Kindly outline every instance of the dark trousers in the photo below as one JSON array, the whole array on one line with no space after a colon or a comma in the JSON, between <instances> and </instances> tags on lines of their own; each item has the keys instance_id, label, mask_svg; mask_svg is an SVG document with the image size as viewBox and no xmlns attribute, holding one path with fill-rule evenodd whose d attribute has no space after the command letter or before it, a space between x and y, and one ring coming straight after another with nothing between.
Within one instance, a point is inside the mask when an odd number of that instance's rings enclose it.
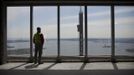
<instances>
[{"instance_id":1,"label":"dark trousers","mask_svg":"<svg viewBox=\"0 0 134 75\"><path fill-rule=\"evenodd\" d=\"M35 45L35 52L34 59L35 59L34 63L37 63L38 60L38 63L41 63L42 49L43 46L41 45Z\"/></svg>"}]
</instances>

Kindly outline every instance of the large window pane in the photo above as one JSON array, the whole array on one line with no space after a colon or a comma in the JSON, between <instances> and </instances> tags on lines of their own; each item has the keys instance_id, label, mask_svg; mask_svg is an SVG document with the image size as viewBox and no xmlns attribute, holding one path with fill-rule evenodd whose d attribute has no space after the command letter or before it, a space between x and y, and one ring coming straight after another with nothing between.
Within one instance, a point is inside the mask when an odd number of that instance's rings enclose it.
<instances>
[{"instance_id":1,"label":"large window pane","mask_svg":"<svg viewBox=\"0 0 134 75\"><path fill-rule=\"evenodd\" d=\"M34 12L32 13L34 13L33 17L34 16L33 20L34 24L33 26L34 28L33 33L34 35L37 31L36 30L37 27L41 27L41 30L44 36L45 40L45 42L43 48L43 56L57 56L57 7L55 6L36 6L38 7L34 7Z\"/></svg>"},{"instance_id":2,"label":"large window pane","mask_svg":"<svg viewBox=\"0 0 134 75\"><path fill-rule=\"evenodd\" d=\"M29 56L30 52L30 31L29 33L30 29L30 11L29 7L7 7L7 52L8 56Z\"/></svg>"},{"instance_id":3,"label":"large window pane","mask_svg":"<svg viewBox=\"0 0 134 75\"><path fill-rule=\"evenodd\" d=\"M61 6L60 17L60 21L61 25L60 23L61 27L60 25L61 40L61 47L60 45L61 49L61 55L64 56L78 56L79 54L79 35L78 31L77 26L79 23L79 18L80 6ZM82 6L82 10L83 12L83 8Z\"/></svg>"},{"instance_id":4,"label":"large window pane","mask_svg":"<svg viewBox=\"0 0 134 75\"><path fill-rule=\"evenodd\" d=\"M118 55L127 56L134 56L134 32L133 34L134 30L134 6L116 6L115 9L115 35L116 39L115 44L115 53L118 57Z\"/></svg>"},{"instance_id":5,"label":"large window pane","mask_svg":"<svg viewBox=\"0 0 134 75\"><path fill-rule=\"evenodd\" d=\"M107 55L111 55L111 37L110 39L111 35L111 26L110 22L111 24L110 15L110 7L106 6L88 6L88 55L92 56L96 55L95 56L101 55L102 57L102 55L106 56Z\"/></svg>"}]
</instances>

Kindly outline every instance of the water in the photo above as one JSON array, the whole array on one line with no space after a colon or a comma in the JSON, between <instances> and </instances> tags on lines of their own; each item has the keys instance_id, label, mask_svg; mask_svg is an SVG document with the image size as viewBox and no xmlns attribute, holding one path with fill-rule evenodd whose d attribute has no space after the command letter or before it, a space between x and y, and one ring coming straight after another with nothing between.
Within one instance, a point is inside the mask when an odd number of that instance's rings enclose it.
<instances>
[{"instance_id":1,"label":"water","mask_svg":"<svg viewBox=\"0 0 134 75\"><path fill-rule=\"evenodd\" d=\"M111 55L111 43L109 39L89 39L88 42L88 55ZM25 55L29 56L30 54L30 42L28 41L11 41L13 42L9 42L7 43L8 47L7 49L8 51L8 55L12 55L25 56ZM134 39L117 39L115 45L115 54L117 55L121 55L134 56ZM79 43L78 39L62 39L61 42L61 53L60 51L61 56L78 56L79 54ZM43 47L43 56L57 56L57 40L55 39L49 39L48 41L47 39ZM34 52L33 50L33 55L34 53ZM34 49L34 47L32 48Z\"/></svg>"}]
</instances>

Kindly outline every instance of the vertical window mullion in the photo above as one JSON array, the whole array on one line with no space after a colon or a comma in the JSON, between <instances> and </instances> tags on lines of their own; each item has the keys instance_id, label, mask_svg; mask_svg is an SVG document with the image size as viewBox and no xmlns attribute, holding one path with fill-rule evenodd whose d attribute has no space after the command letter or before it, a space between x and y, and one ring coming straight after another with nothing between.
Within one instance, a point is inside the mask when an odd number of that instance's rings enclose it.
<instances>
[{"instance_id":1,"label":"vertical window mullion","mask_svg":"<svg viewBox=\"0 0 134 75\"><path fill-rule=\"evenodd\" d=\"M88 30L87 21L87 6L85 6L85 62L87 62L87 58L88 52L87 54L88 50L88 43L87 40L88 42L87 38L88 34L87 30L88 32L87 28Z\"/></svg>"},{"instance_id":2,"label":"vertical window mullion","mask_svg":"<svg viewBox=\"0 0 134 75\"><path fill-rule=\"evenodd\" d=\"M30 6L30 59L32 59L33 55L33 43L32 45L33 41L32 43L33 30L33 6Z\"/></svg>"},{"instance_id":3,"label":"vertical window mullion","mask_svg":"<svg viewBox=\"0 0 134 75\"><path fill-rule=\"evenodd\" d=\"M57 29L58 33L57 32L58 37L56 38L58 38L57 43L58 43L57 47L58 45L57 49L58 47L57 52L58 53L57 56L58 54L57 58L58 56L57 61L59 61L60 53L60 6L58 4L57 11L58 9L57 14L57 23L58 27L57 25L58 29L57 27L58 31Z\"/></svg>"},{"instance_id":4,"label":"vertical window mullion","mask_svg":"<svg viewBox=\"0 0 134 75\"><path fill-rule=\"evenodd\" d=\"M115 19L114 9L114 5L112 5L111 8L111 61L114 62L115 62L115 21L114 23Z\"/></svg>"}]
</instances>

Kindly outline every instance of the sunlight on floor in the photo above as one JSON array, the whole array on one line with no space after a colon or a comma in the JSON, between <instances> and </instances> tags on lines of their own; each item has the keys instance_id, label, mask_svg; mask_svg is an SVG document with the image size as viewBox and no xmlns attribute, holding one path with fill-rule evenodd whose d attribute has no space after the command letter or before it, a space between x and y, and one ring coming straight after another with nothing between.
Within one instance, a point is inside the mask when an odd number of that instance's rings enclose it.
<instances>
[{"instance_id":1,"label":"sunlight on floor","mask_svg":"<svg viewBox=\"0 0 134 75\"><path fill-rule=\"evenodd\" d=\"M7 63L3 65L0 65L0 70L118 70L127 69L125 70L129 69L127 70L133 69L134 71L134 62L120 62L116 63L106 62L94 62L88 63L76 62L72 62L56 63L46 63L45 61L45 63L38 65L40 64L26 63Z\"/></svg>"}]
</instances>

